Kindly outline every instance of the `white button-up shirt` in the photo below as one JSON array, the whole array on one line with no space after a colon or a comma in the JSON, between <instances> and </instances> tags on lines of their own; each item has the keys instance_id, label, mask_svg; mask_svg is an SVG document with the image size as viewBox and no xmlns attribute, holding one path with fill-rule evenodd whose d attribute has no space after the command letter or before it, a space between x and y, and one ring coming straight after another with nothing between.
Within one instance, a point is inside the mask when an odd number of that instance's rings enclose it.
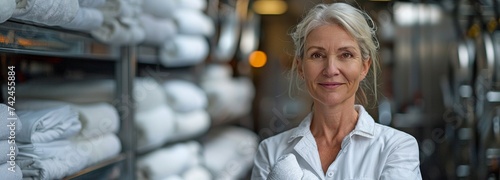
<instances>
[{"instance_id":1,"label":"white button-up shirt","mask_svg":"<svg viewBox=\"0 0 500 180\"><path fill-rule=\"evenodd\" d=\"M312 112L303 120L299 126L264 140L260 144L256 156L252 173L252 180L262 179L266 179L272 168L280 157L290 153L295 155L299 164L302 169L306 169L314 173L318 179L353 180L358 179L369 180L374 179L407 180L422 179L419 166L419 150L417 142L414 137L408 134L390 127L375 123L374 119L369 115L363 107L359 105L354 105L359 114L359 118L354 130L347 135L343 140L341 145L341 149L333 163L329 166L327 171L323 172L316 142L310 130Z\"/></svg>"}]
</instances>

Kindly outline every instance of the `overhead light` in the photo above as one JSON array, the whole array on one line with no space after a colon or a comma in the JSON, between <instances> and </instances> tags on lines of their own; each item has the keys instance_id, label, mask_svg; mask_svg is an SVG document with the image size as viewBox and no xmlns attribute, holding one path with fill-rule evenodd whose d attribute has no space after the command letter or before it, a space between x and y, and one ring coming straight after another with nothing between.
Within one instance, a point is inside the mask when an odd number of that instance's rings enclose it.
<instances>
[{"instance_id":1,"label":"overhead light","mask_svg":"<svg viewBox=\"0 0 500 180\"><path fill-rule=\"evenodd\" d=\"M266 15L275 15L282 14L286 12L288 7L286 2L282 0L258 0L253 3L253 9L256 13Z\"/></svg>"}]
</instances>

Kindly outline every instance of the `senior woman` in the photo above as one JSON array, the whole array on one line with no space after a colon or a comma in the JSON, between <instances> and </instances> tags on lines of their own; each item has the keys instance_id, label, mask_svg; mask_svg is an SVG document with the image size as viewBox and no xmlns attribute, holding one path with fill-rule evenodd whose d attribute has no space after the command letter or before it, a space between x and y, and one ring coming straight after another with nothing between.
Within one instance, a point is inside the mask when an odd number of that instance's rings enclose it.
<instances>
[{"instance_id":1,"label":"senior woman","mask_svg":"<svg viewBox=\"0 0 500 180\"><path fill-rule=\"evenodd\" d=\"M405 180L422 179L419 166L419 152L418 145L414 137L393 128L376 123L363 106L355 103L366 103L366 96L363 84L370 80L375 81L378 43L375 34L375 26L371 18L364 12L345 3L334 3L316 5L297 26L291 35L294 41L296 51L292 71L306 86L309 93L313 100L312 112L301 122L299 126L264 140L260 143L253 168L252 179L280 179L284 180L303 179L392 179ZM369 72L373 74L372 78L366 78Z\"/></svg>"}]
</instances>

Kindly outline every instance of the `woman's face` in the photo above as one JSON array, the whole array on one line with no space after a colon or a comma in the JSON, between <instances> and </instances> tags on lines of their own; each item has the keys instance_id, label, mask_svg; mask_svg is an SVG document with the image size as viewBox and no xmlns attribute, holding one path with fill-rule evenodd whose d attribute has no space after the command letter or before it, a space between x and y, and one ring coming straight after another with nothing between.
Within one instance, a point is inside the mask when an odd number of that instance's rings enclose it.
<instances>
[{"instance_id":1,"label":"woman's face","mask_svg":"<svg viewBox=\"0 0 500 180\"><path fill-rule=\"evenodd\" d=\"M360 81L364 79L369 69L371 61L368 59L362 60L361 51L357 42L350 34L341 27L337 25L324 25L315 29L309 33L306 39L304 50L304 55L303 59L297 61L299 75L304 79L310 94L314 100L315 104L319 103L328 106L332 106L347 102L354 104L356 92L359 86Z\"/></svg>"}]
</instances>

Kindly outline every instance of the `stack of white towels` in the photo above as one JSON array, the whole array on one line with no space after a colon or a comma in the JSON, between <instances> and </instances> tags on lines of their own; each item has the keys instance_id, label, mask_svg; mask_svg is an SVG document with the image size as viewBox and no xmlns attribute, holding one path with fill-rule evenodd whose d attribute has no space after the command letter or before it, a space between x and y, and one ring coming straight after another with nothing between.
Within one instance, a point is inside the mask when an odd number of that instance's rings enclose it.
<instances>
[{"instance_id":1,"label":"stack of white towels","mask_svg":"<svg viewBox=\"0 0 500 180\"><path fill-rule=\"evenodd\" d=\"M204 13L207 7L207 0L143 0L143 13L140 18L142 26L146 32L146 36L144 44L156 45L160 47L159 59L162 64L167 67L177 67L197 64L205 60L209 53L209 44L206 37L212 37L215 31L215 27L213 21L208 15Z\"/></svg>"},{"instance_id":2,"label":"stack of white towels","mask_svg":"<svg viewBox=\"0 0 500 180\"><path fill-rule=\"evenodd\" d=\"M207 98L203 91L193 83L185 80L175 79L162 82L149 78L140 78L136 80L134 88L134 97L136 105L135 121L138 137L138 152L145 152L160 147L166 143L189 139L199 135L207 131L210 126L211 121L209 116L205 109L207 104Z\"/></svg>"},{"instance_id":3,"label":"stack of white towels","mask_svg":"<svg viewBox=\"0 0 500 180\"><path fill-rule=\"evenodd\" d=\"M19 119L14 110L9 111L9 107L4 104L0 104L0 158L0 174L2 177L2 179L22 179L23 175L19 166L16 162L17 156L19 152L16 142L15 136L20 133L21 128L22 130L22 125Z\"/></svg>"},{"instance_id":4,"label":"stack of white towels","mask_svg":"<svg viewBox=\"0 0 500 180\"><path fill-rule=\"evenodd\" d=\"M210 64L206 66L205 71L202 76L201 86L207 95L209 102L207 109L214 125L225 124L247 115L251 112L252 104L255 94L255 89L253 83L250 78L242 76L243 77L232 77L232 69L229 65L221 64Z\"/></svg>"},{"instance_id":5,"label":"stack of white towels","mask_svg":"<svg viewBox=\"0 0 500 180\"><path fill-rule=\"evenodd\" d=\"M104 103L80 104L74 104L60 101L38 100L19 100L15 105L19 118L24 125L24 127L16 138L19 149L19 155L16 161L19 165L25 179L60 179L64 177L75 173L89 166L118 155L121 150L121 145L120 141L116 135L119 125L119 119L116 109L111 105Z\"/></svg>"},{"instance_id":6,"label":"stack of white towels","mask_svg":"<svg viewBox=\"0 0 500 180\"><path fill-rule=\"evenodd\" d=\"M228 126L216 129L209 132L206 138L204 138L201 144L196 141L190 141L171 145L154 151L138 158L137 165L137 169L138 179L143 180L202 180L221 179L225 180L244 179L251 169L258 143L257 135L253 132L245 128Z\"/></svg>"}]
</instances>

